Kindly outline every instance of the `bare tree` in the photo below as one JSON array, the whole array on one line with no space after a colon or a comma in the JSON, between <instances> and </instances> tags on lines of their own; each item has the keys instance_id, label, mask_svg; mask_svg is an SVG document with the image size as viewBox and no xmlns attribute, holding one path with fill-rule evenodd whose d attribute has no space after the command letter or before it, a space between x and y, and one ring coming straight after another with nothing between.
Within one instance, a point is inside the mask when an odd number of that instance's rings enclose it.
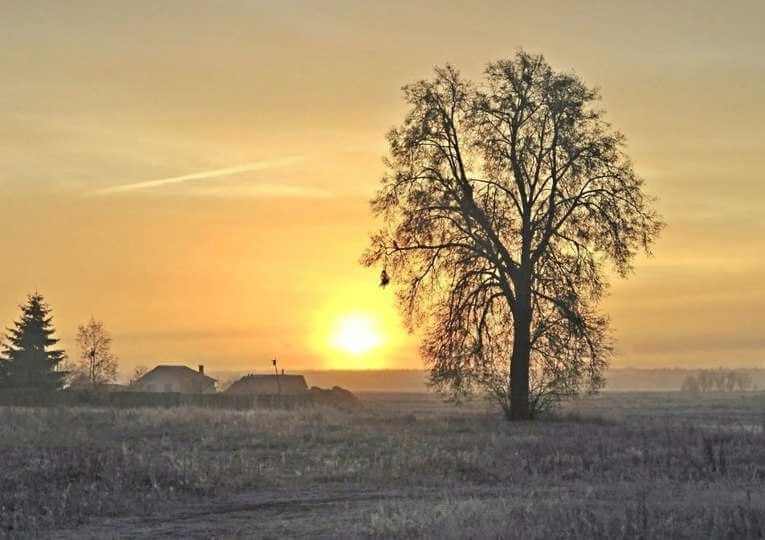
<instances>
[{"instance_id":1,"label":"bare tree","mask_svg":"<svg viewBox=\"0 0 765 540\"><path fill-rule=\"evenodd\" d=\"M131 386L135 384L139 380L148 372L148 368L145 366L136 366L132 374L128 383Z\"/></svg>"},{"instance_id":2,"label":"bare tree","mask_svg":"<svg viewBox=\"0 0 765 540\"><path fill-rule=\"evenodd\" d=\"M77 379L82 381L91 386L95 386L112 382L116 379L118 359L111 351L111 339L102 322L92 317L88 323L80 326L78 330L77 341L81 351L80 360L76 367Z\"/></svg>"},{"instance_id":3,"label":"bare tree","mask_svg":"<svg viewBox=\"0 0 765 540\"><path fill-rule=\"evenodd\" d=\"M410 108L401 126L389 132L388 171L371 205L375 214L384 219L386 226L373 236L362 263L383 266L382 281L392 280L396 286L400 307L410 328L425 327L422 353L431 370L431 382L456 398L482 389L497 398L512 419L527 419L554 400L603 385L602 373L611 353L607 318L597 312L597 305L606 290L605 265L610 262L620 276L628 275L635 252L648 249L663 225L624 151L624 136L612 130L598 107L599 96L574 74L554 72L542 57L520 52L513 58L490 64L480 87L464 81L454 67L436 68L434 78L406 86L403 93Z\"/></svg>"}]
</instances>

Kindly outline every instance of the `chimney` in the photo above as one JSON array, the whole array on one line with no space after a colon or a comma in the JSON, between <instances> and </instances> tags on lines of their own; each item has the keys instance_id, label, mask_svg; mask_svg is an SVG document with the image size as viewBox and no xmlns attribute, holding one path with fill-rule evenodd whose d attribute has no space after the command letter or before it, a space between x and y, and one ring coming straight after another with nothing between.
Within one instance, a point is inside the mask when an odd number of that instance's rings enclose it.
<instances>
[{"instance_id":1,"label":"chimney","mask_svg":"<svg viewBox=\"0 0 765 540\"><path fill-rule=\"evenodd\" d=\"M199 364L201 365L198 366L198 370L200 374L204 375L204 365Z\"/></svg>"}]
</instances>

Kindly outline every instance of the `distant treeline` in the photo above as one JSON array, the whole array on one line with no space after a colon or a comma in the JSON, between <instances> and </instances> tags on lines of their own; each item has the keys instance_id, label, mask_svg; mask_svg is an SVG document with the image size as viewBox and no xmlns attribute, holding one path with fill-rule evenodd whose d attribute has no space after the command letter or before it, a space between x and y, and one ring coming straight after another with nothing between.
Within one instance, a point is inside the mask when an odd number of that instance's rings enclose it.
<instances>
[{"instance_id":1,"label":"distant treeline","mask_svg":"<svg viewBox=\"0 0 765 540\"><path fill-rule=\"evenodd\" d=\"M656 369L623 368L609 370L606 375L607 382L606 391L675 391L688 389L688 385L700 379L705 389L700 391L715 391L718 383L713 381L720 381L719 391L726 391L732 384L735 391L739 388L739 382L744 384L747 390L759 388L765 388L765 369L729 369L725 368L707 369L684 369L678 368Z\"/></svg>"},{"instance_id":2,"label":"distant treeline","mask_svg":"<svg viewBox=\"0 0 765 540\"><path fill-rule=\"evenodd\" d=\"M309 386L329 386L338 385L355 392L404 392L419 393L427 391L428 373L424 370L348 370L314 371L298 371L305 376ZM606 373L606 391L680 391L686 378L711 370L671 368L663 369L611 368ZM751 378L753 388L765 389L765 369L735 369L728 370ZM238 379L243 373L238 372L218 372L211 374L221 381Z\"/></svg>"},{"instance_id":3,"label":"distant treeline","mask_svg":"<svg viewBox=\"0 0 765 540\"><path fill-rule=\"evenodd\" d=\"M744 370L734 370L716 369L714 370L702 370L697 373L687 375L682 384L681 390L685 392L697 393L714 391L719 392L748 391L757 389L757 385L754 381L751 373Z\"/></svg>"}]
</instances>

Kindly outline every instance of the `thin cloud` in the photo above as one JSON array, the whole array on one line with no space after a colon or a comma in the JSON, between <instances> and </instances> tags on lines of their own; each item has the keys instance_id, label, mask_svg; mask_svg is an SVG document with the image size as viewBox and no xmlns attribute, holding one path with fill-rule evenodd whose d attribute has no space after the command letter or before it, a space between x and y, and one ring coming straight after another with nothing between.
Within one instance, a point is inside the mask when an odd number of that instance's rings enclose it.
<instances>
[{"instance_id":1,"label":"thin cloud","mask_svg":"<svg viewBox=\"0 0 765 540\"><path fill-rule=\"evenodd\" d=\"M280 159L260 161L233 167L203 171L180 176L164 178L114 186L96 191L94 195L110 195L140 191L146 191L171 185L175 185L189 182L207 180L249 172L258 171L291 165L302 160L302 157L295 156Z\"/></svg>"}]
</instances>

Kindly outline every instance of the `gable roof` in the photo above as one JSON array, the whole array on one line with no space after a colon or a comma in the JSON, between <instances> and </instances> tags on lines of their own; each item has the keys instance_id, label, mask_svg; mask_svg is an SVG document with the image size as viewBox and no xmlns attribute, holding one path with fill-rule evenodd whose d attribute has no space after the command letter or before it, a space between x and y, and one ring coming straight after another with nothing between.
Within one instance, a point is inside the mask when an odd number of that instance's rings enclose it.
<instances>
[{"instance_id":1,"label":"gable roof","mask_svg":"<svg viewBox=\"0 0 765 540\"><path fill-rule=\"evenodd\" d=\"M276 395L278 394L289 395L293 395L306 393L308 389L304 376L300 375L257 375L251 374L243 377L231 385L226 391L226 393L239 394Z\"/></svg>"},{"instance_id":2,"label":"gable roof","mask_svg":"<svg viewBox=\"0 0 765 540\"><path fill-rule=\"evenodd\" d=\"M180 365L159 365L154 368L142 376L136 383L139 383L146 379L156 375L167 375L179 379L195 379L211 383L215 383L217 380L186 366Z\"/></svg>"}]
</instances>

